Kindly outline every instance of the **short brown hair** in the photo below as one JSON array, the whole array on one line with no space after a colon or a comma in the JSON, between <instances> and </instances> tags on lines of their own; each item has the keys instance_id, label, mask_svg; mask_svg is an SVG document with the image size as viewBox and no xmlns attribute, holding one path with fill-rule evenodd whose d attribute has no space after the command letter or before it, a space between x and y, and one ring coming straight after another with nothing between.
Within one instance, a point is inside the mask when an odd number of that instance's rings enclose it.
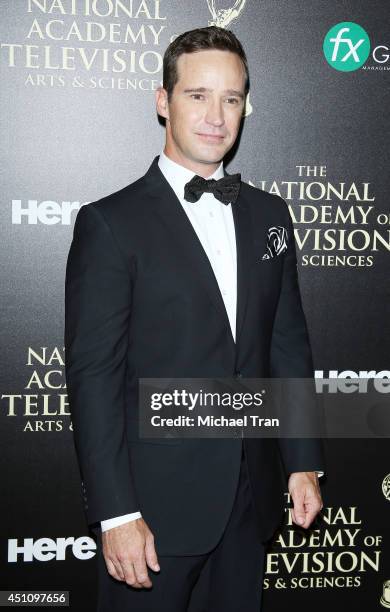
<instances>
[{"instance_id":1,"label":"short brown hair","mask_svg":"<svg viewBox=\"0 0 390 612\"><path fill-rule=\"evenodd\" d=\"M216 26L209 26L207 27L194 29L181 34L170 43L165 52L163 59L163 86L166 90L168 95L168 101L170 101L174 87L178 80L177 60L182 53L191 53L203 50L216 49L229 51L237 54L241 58L245 73L245 96L249 90L249 73L247 59L245 52L240 42L233 32Z\"/></svg>"}]
</instances>

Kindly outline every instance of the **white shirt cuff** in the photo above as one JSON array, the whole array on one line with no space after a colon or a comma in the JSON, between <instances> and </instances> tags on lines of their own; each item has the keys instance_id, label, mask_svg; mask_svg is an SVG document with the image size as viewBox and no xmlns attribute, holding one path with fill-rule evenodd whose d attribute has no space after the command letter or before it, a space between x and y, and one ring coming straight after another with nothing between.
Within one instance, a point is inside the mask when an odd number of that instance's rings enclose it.
<instances>
[{"instance_id":1,"label":"white shirt cuff","mask_svg":"<svg viewBox=\"0 0 390 612\"><path fill-rule=\"evenodd\" d=\"M142 518L142 514L138 511L133 513L128 514L101 521L101 528L102 532L107 530L137 519Z\"/></svg>"}]
</instances>

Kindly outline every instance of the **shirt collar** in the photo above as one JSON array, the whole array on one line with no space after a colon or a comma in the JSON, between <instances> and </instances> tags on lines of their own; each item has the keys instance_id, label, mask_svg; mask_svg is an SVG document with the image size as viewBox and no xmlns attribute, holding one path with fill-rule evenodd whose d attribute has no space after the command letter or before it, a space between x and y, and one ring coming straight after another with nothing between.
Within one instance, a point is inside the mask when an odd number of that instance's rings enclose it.
<instances>
[{"instance_id":1,"label":"shirt collar","mask_svg":"<svg viewBox=\"0 0 390 612\"><path fill-rule=\"evenodd\" d=\"M158 162L159 167L162 172L179 199L184 201L184 186L196 173L189 169L175 162L164 153L164 151L161 151ZM215 179L217 180L224 177L223 161L222 160L219 166L212 175L206 178L208 179Z\"/></svg>"}]
</instances>

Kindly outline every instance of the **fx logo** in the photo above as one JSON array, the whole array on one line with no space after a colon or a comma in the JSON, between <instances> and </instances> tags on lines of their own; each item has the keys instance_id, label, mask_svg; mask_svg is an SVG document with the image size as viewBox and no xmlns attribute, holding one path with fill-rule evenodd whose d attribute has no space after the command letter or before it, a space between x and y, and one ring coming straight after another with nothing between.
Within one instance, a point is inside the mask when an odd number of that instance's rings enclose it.
<instances>
[{"instance_id":1,"label":"fx logo","mask_svg":"<svg viewBox=\"0 0 390 612\"><path fill-rule=\"evenodd\" d=\"M356 70L364 64L368 57L370 50L370 41L367 32L358 24L351 22L342 22L332 27L325 36L323 47L324 54L327 61L330 66L337 70L347 72Z\"/></svg>"}]
</instances>

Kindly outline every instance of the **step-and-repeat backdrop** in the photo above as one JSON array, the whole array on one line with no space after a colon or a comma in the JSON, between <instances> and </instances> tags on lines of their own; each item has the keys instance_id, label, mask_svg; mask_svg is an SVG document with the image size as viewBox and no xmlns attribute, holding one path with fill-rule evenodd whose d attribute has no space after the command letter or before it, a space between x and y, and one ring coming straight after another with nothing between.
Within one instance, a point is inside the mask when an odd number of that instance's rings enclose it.
<instances>
[{"instance_id":1,"label":"step-and-repeat backdrop","mask_svg":"<svg viewBox=\"0 0 390 612\"><path fill-rule=\"evenodd\" d=\"M288 203L295 227L300 282L318 377L371 379L389 377L389 253L390 247L389 180L390 36L387 0L370 1L203 0L1 0L1 209L1 342L0 396L1 492L0 589L70 590L71 609L87 612L95 609L95 543L85 521L64 376L64 273L75 217L81 206L117 190L143 175L164 144L164 131L155 114L154 90L162 83L162 57L169 42L182 31L213 24L233 30L244 45L249 60L251 85L239 147L227 166L229 173L241 172L244 180L269 192L280 194ZM327 473L323 485L324 507L321 517L308 533L291 525L287 493L285 523L269 550L264 585L265 610L310 609L327 612L334 606L369 612L390 607L390 456L388 439L327 439Z\"/></svg>"}]
</instances>

